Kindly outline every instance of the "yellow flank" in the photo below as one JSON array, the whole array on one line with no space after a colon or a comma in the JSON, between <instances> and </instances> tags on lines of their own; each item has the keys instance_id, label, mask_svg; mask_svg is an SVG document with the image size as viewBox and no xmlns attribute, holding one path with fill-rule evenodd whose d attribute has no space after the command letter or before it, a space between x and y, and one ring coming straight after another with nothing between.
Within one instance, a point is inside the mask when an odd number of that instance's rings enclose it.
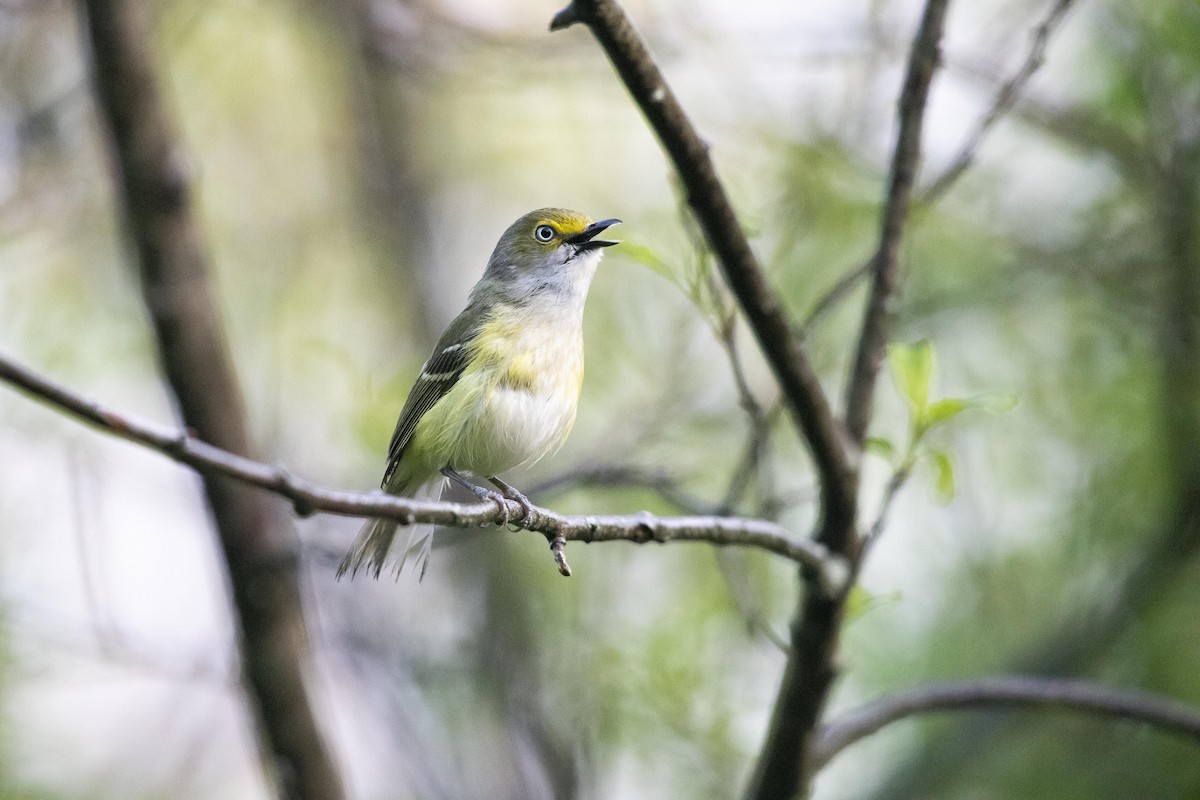
<instances>
[{"instance_id":1,"label":"yellow flank","mask_svg":"<svg viewBox=\"0 0 1200 800\"><path fill-rule=\"evenodd\" d=\"M499 386L503 388L530 392L535 390L539 375L536 370L534 360L528 353L522 353L511 359L507 367L500 370Z\"/></svg>"},{"instance_id":2,"label":"yellow flank","mask_svg":"<svg viewBox=\"0 0 1200 800\"><path fill-rule=\"evenodd\" d=\"M489 477L535 461L561 446L573 424L583 373L582 334L577 316L540 308L540 318L532 321L527 310L508 307L497 313L481 327L471 347L470 365L452 389L422 417L407 448L402 469L413 476L431 475L447 464L460 471Z\"/></svg>"}]
</instances>

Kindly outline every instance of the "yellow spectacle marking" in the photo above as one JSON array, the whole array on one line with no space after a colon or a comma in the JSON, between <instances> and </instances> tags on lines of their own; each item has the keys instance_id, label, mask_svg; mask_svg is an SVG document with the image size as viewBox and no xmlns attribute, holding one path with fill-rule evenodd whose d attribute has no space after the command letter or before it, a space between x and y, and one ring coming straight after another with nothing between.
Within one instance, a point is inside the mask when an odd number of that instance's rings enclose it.
<instances>
[{"instance_id":1,"label":"yellow spectacle marking","mask_svg":"<svg viewBox=\"0 0 1200 800\"><path fill-rule=\"evenodd\" d=\"M538 219L535 226L544 224L549 225L559 232L562 236L570 236L582 232L591 224L591 219L583 215L570 212L551 211Z\"/></svg>"}]
</instances>

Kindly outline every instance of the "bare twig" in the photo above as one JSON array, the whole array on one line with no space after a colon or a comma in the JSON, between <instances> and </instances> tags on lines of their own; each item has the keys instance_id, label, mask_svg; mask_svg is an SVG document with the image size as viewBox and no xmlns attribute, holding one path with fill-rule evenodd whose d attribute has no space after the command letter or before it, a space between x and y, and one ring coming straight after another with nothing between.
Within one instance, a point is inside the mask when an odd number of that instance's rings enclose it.
<instances>
[{"instance_id":1,"label":"bare twig","mask_svg":"<svg viewBox=\"0 0 1200 800\"><path fill-rule=\"evenodd\" d=\"M1073 4L1075 0L1056 0L1040 23L1034 28L1030 50L1017 71L998 90L989 109L980 120L948 167L919 194L918 202L924 204L936 202L950 187L974 162L983 140L998 121L1012 109L1028 82L1043 64L1051 37Z\"/></svg>"},{"instance_id":2,"label":"bare twig","mask_svg":"<svg viewBox=\"0 0 1200 800\"><path fill-rule=\"evenodd\" d=\"M876 380L889 335L899 277L899 249L911 202L912 192L919 163L925 109L933 76L940 62L940 43L949 0L931 0L926 5L921 24L911 50L906 77L899 101L899 125L881 226L880 241L872 262L873 281L866 307L857 351L846 394L846 426L853 442L861 447L871 417Z\"/></svg>"},{"instance_id":3,"label":"bare twig","mask_svg":"<svg viewBox=\"0 0 1200 800\"><path fill-rule=\"evenodd\" d=\"M1081 713L1144 723L1165 733L1185 737L1200 745L1200 709L1166 697L1138 690L1116 689L1084 681L1015 676L1002 676L966 682L930 684L875 701L826 726L822 732L815 759L822 766L848 747L894 722L916 715L956 710L985 710L992 707L1052 707Z\"/></svg>"},{"instance_id":4,"label":"bare twig","mask_svg":"<svg viewBox=\"0 0 1200 800\"><path fill-rule=\"evenodd\" d=\"M731 474L725 493L716 513L724 515L733 513L751 485L760 478L764 488L769 483L769 475L763 475L763 468L767 461L772 430L782 408L778 403L765 410L750 387L737 337L737 312L731 309L723 321L718 333L718 340L725 352L738 396L740 407L746 412L750 425L750 432L742 457ZM778 506L772 497L761 505L767 506Z\"/></svg>"},{"instance_id":5,"label":"bare twig","mask_svg":"<svg viewBox=\"0 0 1200 800\"><path fill-rule=\"evenodd\" d=\"M597 464L583 466L559 474L529 488L526 494L531 497L540 497L561 495L578 488L634 488L653 492L669 505L691 515L720 515L720 507L693 496L682 488L678 479L667 473L631 465L611 464Z\"/></svg>"},{"instance_id":6,"label":"bare twig","mask_svg":"<svg viewBox=\"0 0 1200 800\"><path fill-rule=\"evenodd\" d=\"M737 317L735 313L731 313L723 324L720 334L720 341L727 356L739 399L739 404L749 417L752 425L756 429L762 426L765 420L765 413L750 387L737 342Z\"/></svg>"},{"instance_id":7,"label":"bare twig","mask_svg":"<svg viewBox=\"0 0 1200 800\"><path fill-rule=\"evenodd\" d=\"M226 477L288 498L299 515L321 512L345 516L394 518L405 524L427 523L452 527L475 527L520 518L524 511L517 501L508 501L507 518L493 502L469 505L402 498L377 492L363 493L327 489L293 476L284 469L230 453L186 434L137 420L114 411L50 381L7 358L0 356L0 379L101 430L152 449L203 474ZM818 570L832 590L839 587L846 573L840 559L830 557L823 547L774 523L763 520L709 516L659 518L649 514L568 517L535 506L521 526L544 535L552 545L561 572L566 562L559 559L564 542L630 541L635 543L687 541L757 548Z\"/></svg>"},{"instance_id":8,"label":"bare twig","mask_svg":"<svg viewBox=\"0 0 1200 800\"><path fill-rule=\"evenodd\" d=\"M910 460L903 464L894 471L885 488L878 512L874 521L862 539L858 561L859 566L865 561L867 555L879 539L882 534L895 499L911 475L914 464Z\"/></svg>"},{"instance_id":9,"label":"bare twig","mask_svg":"<svg viewBox=\"0 0 1200 800\"><path fill-rule=\"evenodd\" d=\"M825 514L852 520L855 497L853 471L842 440L841 427L779 299L769 284L746 238L709 155L709 145L701 139L620 5L614 0L574 0L550 23L553 31L581 22L591 30L673 163L685 189L687 199L781 387L794 421L803 433L815 463L821 483Z\"/></svg>"},{"instance_id":10,"label":"bare twig","mask_svg":"<svg viewBox=\"0 0 1200 800\"><path fill-rule=\"evenodd\" d=\"M776 405L756 418L743 449L743 454L731 474L722 500L716 511L719 515L732 513L748 490L754 478L761 468L765 458L771 430L781 411L781 405ZM773 498L770 504L779 505L779 498Z\"/></svg>"},{"instance_id":11,"label":"bare twig","mask_svg":"<svg viewBox=\"0 0 1200 800\"><path fill-rule=\"evenodd\" d=\"M550 548L555 562L560 574L566 577L570 577L572 573L571 569L566 559L565 551L566 537L561 534L549 537L550 543Z\"/></svg>"},{"instance_id":12,"label":"bare twig","mask_svg":"<svg viewBox=\"0 0 1200 800\"><path fill-rule=\"evenodd\" d=\"M980 120L948 167L917 195L916 202L921 205L935 203L965 171L972 166L983 140L1000 119L1010 112L1031 78L1042 66L1051 37L1075 0L1056 0L1044 19L1034 28L1030 50L1017 71L1000 86L988 110ZM801 325L801 330L806 334L835 307L848 297L855 287L872 272L873 261L868 261L851 270L838 279L812 306Z\"/></svg>"},{"instance_id":13,"label":"bare twig","mask_svg":"<svg viewBox=\"0 0 1200 800\"><path fill-rule=\"evenodd\" d=\"M868 260L839 278L817 301L812 307L806 316L801 326L801 330L806 336L810 333L815 325L839 304L846 299L861 281L871 274L873 260Z\"/></svg>"},{"instance_id":14,"label":"bare twig","mask_svg":"<svg viewBox=\"0 0 1200 800\"><path fill-rule=\"evenodd\" d=\"M153 328L159 364L169 384L184 424L208 441L233 453L252 452L241 395L208 277L209 266L200 231L192 216L188 170L156 77L149 38L148 4L127 0L80 0L100 120L111 142L118 199L134 253L144 306ZM259 494L210 472L203 476L204 493L219 543L240 635L241 666L269 785L278 796L290 800L340 800L344 795L341 777L309 703L310 653L295 572L287 557L295 547L295 532Z\"/></svg>"}]
</instances>

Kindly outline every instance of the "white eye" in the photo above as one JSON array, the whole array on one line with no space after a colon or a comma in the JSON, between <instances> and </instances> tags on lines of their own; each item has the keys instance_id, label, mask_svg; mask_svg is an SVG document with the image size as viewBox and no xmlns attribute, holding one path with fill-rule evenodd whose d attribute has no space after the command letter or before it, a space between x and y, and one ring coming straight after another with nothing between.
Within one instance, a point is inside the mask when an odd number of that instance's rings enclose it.
<instances>
[{"instance_id":1,"label":"white eye","mask_svg":"<svg viewBox=\"0 0 1200 800\"><path fill-rule=\"evenodd\" d=\"M555 231L551 226L543 224L538 226L534 231L534 235L537 240L544 243L549 242L555 237Z\"/></svg>"}]
</instances>

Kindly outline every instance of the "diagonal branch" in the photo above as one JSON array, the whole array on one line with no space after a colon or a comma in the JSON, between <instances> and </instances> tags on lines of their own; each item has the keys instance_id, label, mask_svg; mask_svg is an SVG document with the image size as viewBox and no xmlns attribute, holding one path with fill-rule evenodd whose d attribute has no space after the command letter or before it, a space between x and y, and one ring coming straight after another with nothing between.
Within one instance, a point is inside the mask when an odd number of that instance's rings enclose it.
<instances>
[{"instance_id":1,"label":"diagonal branch","mask_svg":"<svg viewBox=\"0 0 1200 800\"><path fill-rule=\"evenodd\" d=\"M846 393L846 425L852 442L859 447L863 443L872 413L876 380L888 340L899 279L899 250L911 203L913 188L919 163L925 109L934 72L940 63L940 44L949 0L931 0L927 4L912 48L899 104L899 125L882 220L879 245L872 261L872 284L867 303L856 356Z\"/></svg>"},{"instance_id":2,"label":"diagonal branch","mask_svg":"<svg viewBox=\"0 0 1200 800\"><path fill-rule=\"evenodd\" d=\"M821 483L824 514L852 519L856 484L839 424L810 362L777 295L769 285L743 231L710 157L708 144L700 138L621 6L614 0L574 0L551 22L551 30L559 30L580 22L590 29L661 143L681 179L689 203L779 383L795 423L803 433L812 454Z\"/></svg>"},{"instance_id":3,"label":"diagonal branch","mask_svg":"<svg viewBox=\"0 0 1200 800\"><path fill-rule=\"evenodd\" d=\"M1047 707L1106 717L1145 723L1166 733L1191 739L1200 745L1200 708L1144 691L1115 689L1084 681L1014 676L1001 676L974 681L930 684L875 701L826 726L822 732L815 759L820 766L826 764L843 750L890 724L915 715L956 710L984 710L994 707Z\"/></svg>"},{"instance_id":4,"label":"diagonal branch","mask_svg":"<svg viewBox=\"0 0 1200 800\"><path fill-rule=\"evenodd\" d=\"M0 356L0 379L87 424L160 453L207 476L221 476L283 496L291 501L300 516L320 512L345 516L394 518L405 524L426 523L452 527L476 527L518 518L525 512L517 501L508 501L505 511L490 503L468 505L396 497L378 492L365 493L328 489L290 475L286 470L231 453L183 433L132 418L107 408L41 376L6 357ZM648 514L592 516L567 516L534 506L531 515L521 523L524 528L544 535L550 541L661 543L690 541L762 549L819 571L829 591L839 591L847 571L841 559L829 555L825 548L767 520L714 516L658 517Z\"/></svg>"}]
</instances>

